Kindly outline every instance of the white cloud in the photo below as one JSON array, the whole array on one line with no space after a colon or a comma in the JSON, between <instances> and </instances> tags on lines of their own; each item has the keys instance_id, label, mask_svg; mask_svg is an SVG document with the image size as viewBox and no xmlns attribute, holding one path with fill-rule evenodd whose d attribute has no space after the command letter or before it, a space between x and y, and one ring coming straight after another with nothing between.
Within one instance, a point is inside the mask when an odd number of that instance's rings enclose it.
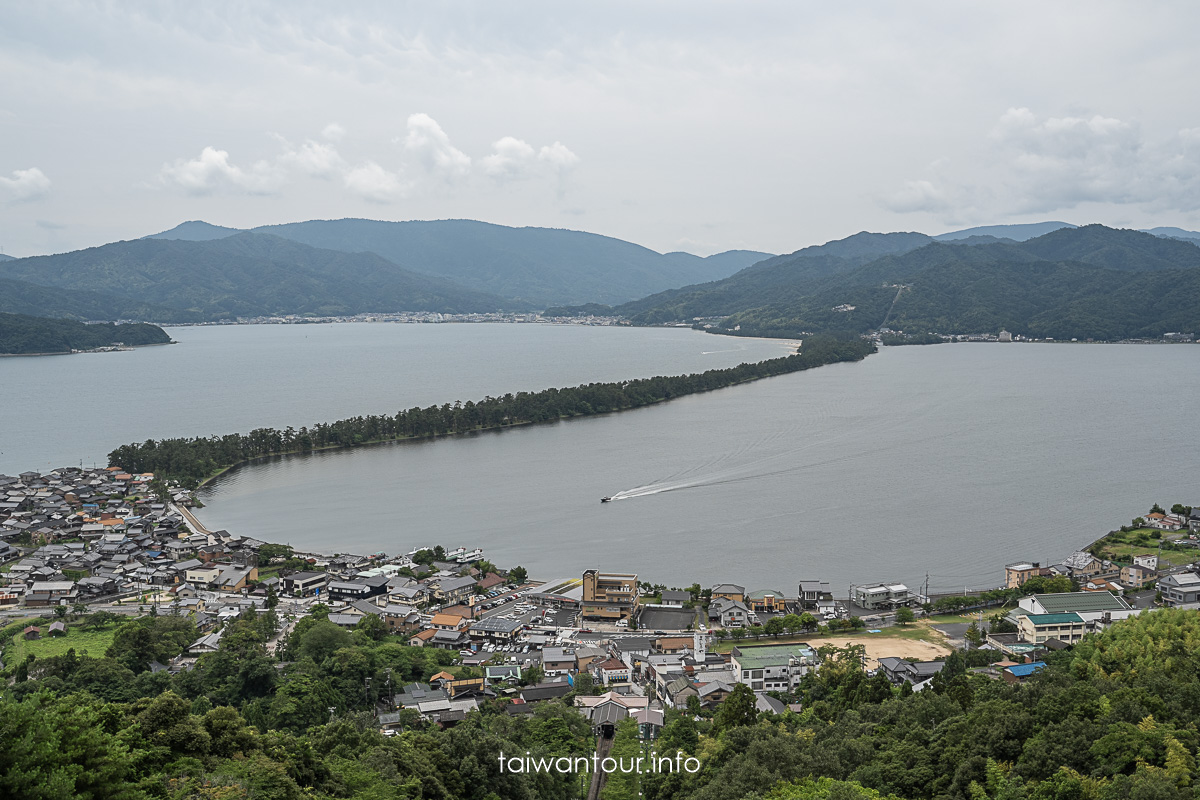
<instances>
[{"instance_id":1,"label":"white cloud","mask_svg":"<svg viewBox=\"0 0 1200 800\"><path fill-rule=\"evenodd\" d=\"M573 152L560 142L556 141L553 145L544 146L539 150L538 159L550 165L559 171L564 171L572 167L580 161L579 157Z\"/></svg>"},{"instance_id":2,"label":"white cloud","mask_svg":"<svg viewBox=\"0 0 1200 800\"><path fill-rule=\"evenodd\" d=\"M991 136L1009 169L1008 183L1017 210L1039 212L1071 208L1085 203L1144 204L1150 209L1174 209L1195 210L1200 208L1200 136L1196 129L1185 129L1154 141L1142 135L1139 123L1100 115L1085 117L1052 117L1041 120L1026 107L1005 112Z\"/></svg>"},{"instance_id":3,"label":"white cloud","mask_svg":"<svg viewBox=\"0 0 1200 800\"><path fill-rule=\"evenodd\" d=\"M302 173L313 177L330 178L338 174L346 164L334 146L311 140L307 140L297 148L287 145L285 152L277 159L281 165L298 170Z\"/></svg>"},{"instance_id":4,"label":"white cloud","mask_svg":"<svg viewBox=\"0 0 1200 800\"><path fill-rule=\"evenodd\" d=\"M524 141L510 136L506 136L493 143L493 153L480 159L480 164L485 174L500 181L516 178L526 177L529 170L536 162L537 155L533 147Z\"/></svg>"},{"instance_id":5,"label":"white cloud","mask_svg":"<svg viewBox=\"0 0 1200 800\"><path fill-rule=\"evenodd\" d=\"M363 165L350 170L345 174L345 185L348 190L366 200L377 203L388 203L404 197L412 186L403 181L398 174L390 172L375 162L368 162Z\"/></svg>"},{"instance_id":6,"label":"white cloud","mask_svg":"<svg viewBox=\"0 0 1200 800\"><path fill-rule=\"evenodd\" d=\"M454 146L439 124L429 114L417 113L410 116L407 121L407 135L404 142L405 152L410 154L430 172L448 180L464 177L469 174L471 167L471 158Z\"/></svg>"},{"instance_id":7,"label":"white cloud","mask_svg":"<svg viewBox=\"0 0 1200 800\"><path fill-rule=\"evenodd\" d=\"M881 202L884 207L894 212L903 213L939 211L946 209L949 204L945 191L928 180L915 180L906 182L903 188L886 197L882 198Z\"/></svg>"},{"instance_id":8,"label":"white cloud","mask_svg":"<svg viewBox=\"0 0 1200 800\"><path fill-rule=\"evenodd\" d=\"M340 141L344 136L346 132L344 127L337 123L333 122L325 126L322 130L321 134L322 138L331 141Z\"/></svg>"},{"instance_id":9,"label":"white cloud","mask_svg":"<svg viewBox=\"0 0 1200 800\"><path fill-rule=\"evenodd\" d=\"M0 186L13 202L18 202L35 200L46 196L50 193L51 181L38 167L32 167L28 169L19 169L14 171L11 178L0 176Z\"/></svg>"},{"instance_id":10,"label":"white cloud","mask_svg":"<svg viewBox=\"0 0 1200 800\"><path fill-rule=\"evenodd\" d=\"M231 190L252 194L271 194L277 191L283 178L278 167L266 161L258 161L248 170L232 164L228 152L207 145L196 159L180 160L162 167L159 176L163 182L177 187L192 195L208 195L220 190Z\"/></svg>"},{"instance_id":11,"label":"white cloud","mask_svg":"<svg viewBox=\"0 0 1200 800\"><path fill-rule=\"evenodd\" d=\"M1153 213L1165 210L1200 210L1200 129L1185 129L1155 140L1144 136L1137 122L1098 114L1041 118L1028 108L1011 108L1002 114L972 160L991 167L970 181L949 171L945 164L933 165L934 179L912 180L880 200L882 206L897 213L930 212L974 213L985 199L993 217L997 208L1013 215L1042 214L1092 204L1142 207Z\"/></svg>"}]
</instances>

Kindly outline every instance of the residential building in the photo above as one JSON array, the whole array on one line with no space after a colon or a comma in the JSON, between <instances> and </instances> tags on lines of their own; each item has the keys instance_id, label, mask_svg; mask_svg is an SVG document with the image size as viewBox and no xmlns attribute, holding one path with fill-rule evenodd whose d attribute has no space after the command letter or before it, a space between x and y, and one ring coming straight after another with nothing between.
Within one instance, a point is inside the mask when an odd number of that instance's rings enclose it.
<instances>
[{"instance_id":1,"label":"residential building","mask_svg":"<svg viewBox=\"0 0 1200 800\"><path fill-rule=\"evenodd\" d=\"M885 583L852 587L851 598L856 605L868 610L891 610L910 603L914 598L912 593L905 584L897 583Z\"/></svg>"},{"instance_id":2,"label":"residential building","mask_svg":"<svg viewBox=\"0 0 1200 800\"><path fill-rule=\"evenodd\" d=\"M778 590L759 590L749 594L746 601L751 610L758 614L768 613L773 614L779 614L786 613L787 600L782 592Z\"/></svg>"},{"instance_id":3,"label":"residential building","mask_svg":"<svg viewBox=\"0 0 1200 800\"><path fill-rule=\"evenodd\" d=\"M755 623L756 618L745 603L722 597L714 600L710 603L708 612L710 624L724 628L734 628L747 627Z\"/></svg>"},{"instance_id":4,"label":"residential building","mask_svg":"<svg viewBox=\"0 0 1200 800\"><path fill-rule=\"evenodd\" d=\"M322 572L300 572L283 577L281 583L285 593L298 597L303 597L320 594L327 581L327 575Z\"/></svg>"},{"instance_id":5,"label":"residential building","mask_svg":"<svg viewBox=\"0 0 1200 800\"><path fill-rule=\"evenodd\" d=\"M588 570L583 573L582 598L582 618L615 622L633 617L637 613L638 605L637 574L628 573L602 573L596 570Z\"/></svg>"},{"instance_id":6,"label":"residential building","mask_svg":"<svg viewBox=\"0 0 1200 800\"><path fill-rule=\"evenodd\" d=\"M800 580L798 587L798 600L801 610L816 613L825 613L834 609L834 602L832 588L828 582L812 580Z\"/></svg>"},{"instance_id":7,"label":"residential building","mask_svg":"<svg viewBox=\"0 0 1200 800\"><path fill-rule=\"evenodd\" d=\"M628 683L631 678L629 666L619 659L610 658L603 661L591 663L590 669L598 681L605 686L609 686L615 683Z\"/></svg>"},{"instance_id":8,"label":"residential building","mask_svg":"<svg viewBox=\"0 0 1200 800\"><path fill-rule=\"evenodd\" d=\"M569 673L575 671L577 663L574 654L560 647L543 648L542 655L542 669L544 675L549 676Z\"/></svg>"},{"instance_id":9,"label":"residential building","mask_svg":"<svg viewBox=\"0 0 1200 800\"><path fill-rule=\"evenodd\" d=\"M806 644L735 647L732 652L731 665L734 669L737 682L746 684L755 690L769 690L791 691L808 671L816 667L818 662L816 651Z\"/></svg>"},{"instance_id":10,"label":"residential building","mask_svg":"<svg viewBox=\"0 0 1200 800\"><path fill-rule=\"evenodd\" d=\"M492 617L479 620L472 624L468 632L472 639L482 641L499 644L510 644L515 641L523 628L522 620L505 619L500 617Z\"/></svg>"},{"instance_id":11,"label":"residential building","mask_svg":"<svg viewBox=\"0 0 1200 800\"><path fill-rule=\"evenodd\" d=\"M435 629L456 631L464 629L469 624L470 619L464 615L453 613L444 612L433 615L430 621L430 625Z\"/></svg>"},{"instance_id":12,"label":"residential building","mask_svg":"<svg viewBox=\"0 0 1200 800\"><path fill-rule=\"evenodd\" d=\"M944 666L945 661L910 662L904 659L892 657L879 658L879 667L892 683L898 685L906 682L915 686L925 682L941 671Z\"/></svg>"},{"instance_id":13,"label":"residential building","mask_svg":"<svg viewBox=\"0 0 1200 800\"><path fill-rule=\"evenodd\" d=\"M1163 603L1168 606L1176 606L1193 603L1200 601L1200 576L1195 571L1162 576L1158 581L1157 586L1162 595Z\"/></svg>"},{"instance_id":14,"label":"residential building","mask_svg":"<svg viewBox=\"0 0 1200 800\"><path fill-rule=\"evenodd\" d=\"M664 590L661 595L660 604L664 606L675 607L682 607L688 602L692 599L690 593L686 591Z\"/></svg>"},{"instance_id":15,"label":"residential building","mask_svg":"<svg viewBox=\"0 0 1200 800\"><path fill-rule=\"evenodd\" d=\"M744 587L732 584L721 584L713 587L711 594L711 599L724 598L733 601L745 603L746 597L746 592Z\"/></svg>"},{"instance_id":16,"label":"residential building","mask_svg":"<svg viewBox=\"0 0 1200 800\"><path fill-rule=\"evenodd\" d=\"M1050 575L1049 568L1042 568L1038 562L1016 562L1005 566L1005 588L1012 589L1018 588L1031 578Z\"/></svg>"},{"instance_id":17,"label":"residential building","mask_svg":"<svg viewBox=\"0 0 1200 800\"><path fill-rule=\"evenodd\" d=\"M1120 573L1120 579L1121 583L1131 588L1139 589L1157 578L1157 569L1152 567L1136 564L1123 566Z\"/></svg>"}]
</instances>

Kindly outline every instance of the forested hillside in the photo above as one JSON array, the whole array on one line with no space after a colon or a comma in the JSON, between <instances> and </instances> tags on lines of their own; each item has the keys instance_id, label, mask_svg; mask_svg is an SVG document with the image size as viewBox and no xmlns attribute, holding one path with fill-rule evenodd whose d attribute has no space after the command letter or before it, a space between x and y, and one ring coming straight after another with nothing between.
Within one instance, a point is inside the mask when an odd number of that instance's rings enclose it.
<instances>
[{"instance_id":1,"label":"forested hillside","mask_svg":"<svg viewBox=\"0 0 1200 800\"><path fill-rule=\"evenodd\" d=\"M719 282L656 295L615 309L638 323L650 324L698 318L722 318L721 327L755 335L796 335L813 331L847 331L860 333L884 327L915 333L993 333L1003 329L1034 337L1116 339L1159 336L1169 331L1200 332L1200 248L1188 241L1093 225L1080 228L1063 228L1024 242L976 238L977 244L936 242L855 264L800 257L774 259Z\"/></svg>"},{"instance_id":2,"label":"forested hillside","mask_svg":"<svg viewBox=\"0 0 1200 800\"><path fill-rule=\"evenodd\" d=\"M69 253L0 262L0 277L65 292L99 293L122 298L128 303L152 306L159 321L162 313L175 313L181 318L166 321L216 320L265 315L346 315L368 312L408 311L483 312L529 308L517 303L465 288L439 278L413 273L371 253L348 253L318 249L276 237L247 233L209 241L143 240L120 242ZM50 314L51 309L37 307L40 303L58 308L57 294L40 298L30 292L24 310Z\"/></svg>"},{"instance_id":3,"label":"forested hillside","mask_svg":"<svg viewBox=\"0 0 1200 800\"><path fill-rule=\"evenodd\" d=\"M451 220L394 222L358 219L308 221L258 227L254 231L296 241L313 247L350 253L372 252L411 271L438 276L465 286L539 307L590 302L619 303L667 288L725 277L770 255L737 249L705 258L685 253L661 254L636 244L601 235L563 229L510 227L469 220ZM194 220L152 238L211 239L234 231Z\"/></svg>"},{"instance_id":4,"label":"forested hillside","mask_svg":"<svg viewBox=\"0 0 1200 800\"><path fill-rule=\"evenodd\" d=\"M170 337L160 328L154 325L137 323L115 325L111 323L87 324L72 320L44 318L0 312L0 354L34 354L67 353L73 350L83 350L120 344L131 346L170 343Z\"/></svg>"},{"instance_id":5,"label":"forested hillside","mask_svg":"<svg viewBox=\"0 0 1200 800\"><path fill-rule=\"evenodd\" d=\"M189 619L163 616L120 622L104 611L71 624L115 633L107 651L26 660L6 666L11 682L0 705L0 796L27 799L85 797L91 800L159 798L439 798L443 800L532 800L583 798L586 782L571 774L502 772L498 756L527 753L534 757L588 756L596 746L588 723L571 706L577 693L597 692L585 678L563 699L539 704L529 716L506 714L503 700L484 700L481 710L447 731L420 721L415 711L401 712L402 733L383 736L373 715L385 687L428 678L456 658L446 651L402 646L373 614L348 631L328 622L320 608L298 623L273 658L263 645L280 623L272 611L256 617L253 610L226 622L217 652L202 656L194 669L176 674L150 671L150 662L169 660L198 634ZM853 800L890 797L920 800L1196 800L1200 713L1200 616L1182 609L1147 612L1047 658L1048 666L1024 683L1011 684L973 673L962 653L953 655L931 687L916 694L864 673L858 650L822 649L825 665L804 678L797 696L802 712L758 713L749 689L739 687L714 714L668 711L655 753L695 755L701 766L697 773L620 776L607 786L604 800ZM642 752L629 723L621 724L613 756ZM0 639L19 635L20 622L4 630Z\"/></svg>"}]
</instances>

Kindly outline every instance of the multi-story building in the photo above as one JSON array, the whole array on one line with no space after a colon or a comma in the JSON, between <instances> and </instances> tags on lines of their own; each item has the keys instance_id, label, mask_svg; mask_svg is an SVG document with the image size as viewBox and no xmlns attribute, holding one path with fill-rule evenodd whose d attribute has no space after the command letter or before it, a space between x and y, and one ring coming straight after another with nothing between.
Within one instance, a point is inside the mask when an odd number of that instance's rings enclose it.
<instances>
[{"instance_id":1,"label":"multi-story building","mask_svg":"<svg viewBox=\"0 0 1200 800\"><path fill-rule=\"evenodd\" d=\"M1031 578L1049 575L1051 571L1047 568L1042 568L1038 562L1016 562L1005 566L1005 587L1009 589L1018 588Z\"/></svg>"},{"instance_id":2,"label":"multi-story building","mask_svg":"<svg viewBox=\"0 0 1200 800\"><path fill-rule=\"evenodd\" d=\"M747 647L735 647L732 652L731 664L737 682L745 684L757 691L793 691L802 677L818 665L817 653L807 644L790 644Z\"/></svg>"},{"instance_id":3,"label":"multi-story building","mask_svg":"<svg viewBox=\"0 0 1200 800\"><path fill-rule=\"evenodd\" d=\"M865 586L853 586L851 595L854 603L862 608L870 610L879 610L894 609L907 604L914 599L913 594L906 585L899 583L892 584L880 584Z\"/></svg>"},{"instance_id":4,"label":"multi-story building","mask_svg":"<svg viewBox=\"0 0 1200 800\"><path fill-rule=\"evenodd\" d=\"M1086 632L1086 625L1082 617L1073 611L1064 613L1030 614L1019 617L1018 624L1018 631L1023 641L1034 644L1041 644L1050 639L1057 639L1062 642L1069 644L1079 641Z\"/></svg>"},{"instance_id":5,"label":"multi-story building","mask_svg":"<svg viewBox=\"0 0 1200 800\"><path fill-rule=\"evenodd\" d=\"M812 580L801 580L798 585L798 601L802 610L806 611L823 613L834 608L834 601L831 587L828 582Z\"/></svg>"},{"instance_id":6,"label":"multi-story building","mask_svg":"<svg viewBox=\"0 0 1200 800\"><path fill-rule=\"evenodd\" d=\"M582 597L582 618L616 622L633 617L638 610L638 578L637 574L613 573L602 573L597 570L586 570L583 574Z\"/></svg>"}]
</instances>

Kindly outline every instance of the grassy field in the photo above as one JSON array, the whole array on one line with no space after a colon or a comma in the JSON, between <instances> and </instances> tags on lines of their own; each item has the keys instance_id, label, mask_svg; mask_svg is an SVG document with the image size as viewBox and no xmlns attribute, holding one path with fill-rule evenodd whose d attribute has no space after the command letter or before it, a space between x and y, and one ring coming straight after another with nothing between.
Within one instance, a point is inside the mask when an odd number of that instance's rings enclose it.
<instances>
[{"instance_id":1,"label":"grassy field","mask_svg":"<svg viewBox=\"0 0 1200 800\"><path fill-rule=\"evenodd\" d=\"M1119 562L1130 563L1134 555L1150 555L1159 554L1160 562L1174 566L1185 565L1200 559L1200 549L1174 550L1163 549L1160 554L1157 544L1143 545L1109 541L1105 543L1104 550L1107 556L1112 560ZM1131 538L1134 534L1126 534Z\"/></svg>"},{"instance_id":2,"label":"grassy field","mask_svg":"<svg viewBox=\"0 0 1200 800\"><path fill-rule=\"evenodd\" d=\"M64 654L73 647L78 655L88 655L94 657L102 657L111 644L118 626L114 624L103 630L81 630L69 623L66 637L49 637L46 632L51 620L44 619L37 622L43 633L42 638L37 640L27 640L20 634L14 637L12 644L5 654L5 661L9 664L16 664L23 660L27 654L32 653L38 658L45 658Z\"/></svg>"}]
</instances>

